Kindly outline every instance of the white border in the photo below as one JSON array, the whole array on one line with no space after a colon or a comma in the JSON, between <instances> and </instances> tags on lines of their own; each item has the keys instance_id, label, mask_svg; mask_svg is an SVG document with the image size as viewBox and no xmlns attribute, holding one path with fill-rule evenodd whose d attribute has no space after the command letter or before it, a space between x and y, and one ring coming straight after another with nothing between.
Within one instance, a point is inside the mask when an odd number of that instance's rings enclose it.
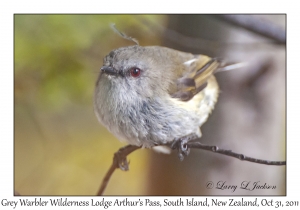
<instances>
[{"instance_id":1,"label":"white border","mask_svg":"<svg viewBox=\"0 0 300 210\"><path fill-rule=\"evenodd\" d=\"M251 1L241 5L241 1L174 1L171 3L156 1L147 2L147 6L143 2L129 1L85 1L80 4L69 1L34 1L11 1L8 3L1 3L1 16L0 20L1 28L0 50L1 56L1 75L0 79L1 101L0 117L1 121L0 162L1 171L0 186L0 199L6 198L13 200L19 199L13 196L13 133L14 129L13 124L13 21L13 13L125 13L184 13L188 12L195 13L257 13L287 13L287 75L287 165L287 197L267 197L267 199L271 199L284 201L289 200L296 200L300 201L298 193L300 188L299 152L298 151L300 139L298 134L299 128L300 111L299 94L299 41L299 14L296 10L298 5L287 2L263 1ZM88 200L91 198L85 197L72 197L72 200ZM229 197L216 197L218 199L224 200ZM163 198L156 198L163 203ZM215 197L208 197L211 199Z\"/></svg>"}]
</instances>

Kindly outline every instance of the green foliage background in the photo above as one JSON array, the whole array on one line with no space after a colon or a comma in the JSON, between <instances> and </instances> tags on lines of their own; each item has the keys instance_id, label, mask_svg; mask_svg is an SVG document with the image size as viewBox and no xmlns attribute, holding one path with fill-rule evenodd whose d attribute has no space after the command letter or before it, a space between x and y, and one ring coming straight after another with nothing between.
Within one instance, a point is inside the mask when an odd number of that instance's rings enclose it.
<instances>
[{"instance_id":1,"label":"green foliage background","mask_svg":"<svg viewBox=\"0 0 300 210\"><path fill-rule=\"evenodd\" d=\"M14 96L15 108L14 117L15 122L14 145L15 150L14 167L14 188L22 195L95 195L106 172L112 160L113 154L117 149L125 144L120 142L98 123L93 111L93 91L103 57L113 49L134 44L129 41L123 39L113 32L109 25L114 22L119 30L138 39L141 45L158 45L161 41L160 36L145 24L142 20L155 21L163 25L166 21L166 16L156 15L20 15L14 15ZM129 172L116 171L108 187L105 194L126 195L143 195L146 191L147 181L147 162L148 150L140 150L128 157L133 159Z\"/></svg>"}]
</instances>

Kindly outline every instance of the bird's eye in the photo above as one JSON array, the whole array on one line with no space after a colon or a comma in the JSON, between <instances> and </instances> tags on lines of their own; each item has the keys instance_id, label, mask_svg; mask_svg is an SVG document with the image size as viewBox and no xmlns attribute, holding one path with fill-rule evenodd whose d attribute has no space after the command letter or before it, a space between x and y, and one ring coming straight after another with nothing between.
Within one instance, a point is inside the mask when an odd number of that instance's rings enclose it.
<instances>
[{"instance_id":1,"label":"bird's eye","mask_svg":"<svg viewBox=\"0 0 300 210\"><path fill-rule=\"evenodd\" d=\"M130 75L133 77L139 77L141 72L142 71L138 68L135 67L130 70Z\"/></svg>"}]
</instances>

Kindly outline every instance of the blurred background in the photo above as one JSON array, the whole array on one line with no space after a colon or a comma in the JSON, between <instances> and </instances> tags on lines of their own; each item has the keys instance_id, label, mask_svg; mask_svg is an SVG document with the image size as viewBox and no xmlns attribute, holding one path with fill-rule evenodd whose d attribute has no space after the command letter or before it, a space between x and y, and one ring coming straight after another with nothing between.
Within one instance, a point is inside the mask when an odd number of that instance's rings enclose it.
<instances>
[{"instance_id":1,"label":"blurred background","mask_svg":"<svg viewBox=\"0 0 300 210\"><path fill-rule=\"evenodd\" d=\"M231 150L252 157L269 160L285 160L286 142L285 106L286 102L286 61L285 42L279 38L285 33L286 15L249 15L245 16L203 15L20 15L14 15L14 169L14 190L22 195L96 195L105 174L112 162L114 152L126 144L119 141L98 123L93 111L93 93L95 84L104 56L114 49L135 44L118 36L110 27L110 23L115 23L117 28L129 36L136 38L142 46L151 45L161 45L188 52L224 58L229 61L245 61L249 65L243 69L216 74L221 90L219 100L214 111L202 129L202 143L212 145ZM286 167L255 164L201 150L192 150L189 156L181 163L175 151L170 155L159 154L149 149L140 149L129 155L130 170L126 172L116 169L103 195L286 195ZM260 189L250 190L238 189L243 181L249 182L249 189L256 181L259 185L276 186L275 189ZM264 23L266 29L272 31L274 36L267 36L252 29ZM241 27L233 20L236 16L239 19L246 18L246 22L254 22L250 28ZM226 185L238 185L237 191L216 189L219 183ZM209 182L215 183L212 189L206 188Z\"/></svg>"}]
</instances>

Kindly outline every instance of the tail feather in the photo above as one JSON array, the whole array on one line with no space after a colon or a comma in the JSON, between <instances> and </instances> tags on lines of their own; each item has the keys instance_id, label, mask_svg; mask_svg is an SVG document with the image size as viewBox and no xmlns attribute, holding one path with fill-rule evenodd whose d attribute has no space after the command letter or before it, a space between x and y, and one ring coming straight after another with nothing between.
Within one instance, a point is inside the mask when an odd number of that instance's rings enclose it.
<instances>
[{"instance_id":1,"label":"tail feather","mask_svg":"<svg viewBox=\"0 0 300 210\"><path fill-rule=\"evenodd\" d=\"M248 65L249 64L245 62L235 63L227 63L223 61L220 64L219 68L214 72L216 73L226 71L228 71L238 69L244 67Z\"/></svg>"}]
</instances>

